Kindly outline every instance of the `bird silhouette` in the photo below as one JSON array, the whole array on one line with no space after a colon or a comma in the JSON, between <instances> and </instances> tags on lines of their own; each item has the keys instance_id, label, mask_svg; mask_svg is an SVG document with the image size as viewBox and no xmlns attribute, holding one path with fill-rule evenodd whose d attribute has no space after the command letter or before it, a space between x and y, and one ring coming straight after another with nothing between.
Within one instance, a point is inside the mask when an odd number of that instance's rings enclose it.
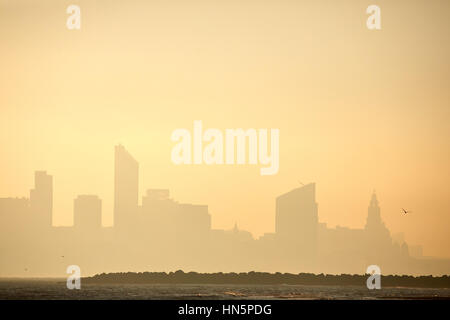
<instances>
[{"instance_id":1,"label":"bird silhouette","mask_svg":"<svg viewBox=\"0 0 450 320\"><path fill-rule=\"evenodd\" d=\"M405 210L403 207L402 210L404 214L411 213L411 211Z\"/></svg>"}]
</instances>

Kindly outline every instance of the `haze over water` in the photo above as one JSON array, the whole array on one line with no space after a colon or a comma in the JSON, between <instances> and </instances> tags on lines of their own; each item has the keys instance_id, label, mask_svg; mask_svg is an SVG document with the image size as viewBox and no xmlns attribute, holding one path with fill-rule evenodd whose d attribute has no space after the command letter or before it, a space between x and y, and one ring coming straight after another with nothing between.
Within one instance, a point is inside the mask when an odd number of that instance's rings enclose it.
<instances>
[{"instance_id":1,"label":"haze over water","mask_svg":"<svg viewBox=\"0 0 450 320\"><path fill-rule=\"evenodd\" d=\"M83 276L113 272L175 271L220 272L365 273L368 266L379 266L382 274L442 275L450 273L450 195L448 185L450 174L450 21L450 2L446 0L378 1L382 17L381 31L366 28L368 1L274 1L143 1L78 0L82 21L80 30L68 30L66 1L0 0L0 79L0 277L67 277L67 266L78 265ZM250 164L252 136L243 138L245 161L225 164L189 161L173 163L174 133L181 129L194 134L196 123L201 123L205 132L225 133L229 130L275 130L279 147L272 175L260 175L261 153L257 165ZM372 294L356 288L250 286L142 286L122 285L131 298L184 297L207 294L217 297L370 298L447 295L448 290L392 289ZM116 286L87 285L84 293L61 292L60 283L29 280L1 282L0 297L50 297L120 297ZM203 136L203 147L214 143ZM193 152L198 141L191 139Z\"/></svg>"}]
</instances>

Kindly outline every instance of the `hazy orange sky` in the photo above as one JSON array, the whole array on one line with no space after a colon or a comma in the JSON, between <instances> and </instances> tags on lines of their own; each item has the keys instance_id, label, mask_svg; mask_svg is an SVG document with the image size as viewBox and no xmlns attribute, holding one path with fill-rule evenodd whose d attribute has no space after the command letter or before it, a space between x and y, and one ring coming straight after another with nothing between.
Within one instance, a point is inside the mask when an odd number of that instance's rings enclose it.
<instances>
[{"instance_id":1,"label":"hazy orange sky","mask_svg":"<svg viewBox=\"0 0 450 320\"><path fill-rule=\"evenodd\" d=\"M103 201L103 224L112 224L114 145L121 143L140 162L140 195L148 188L168 188L178 201L209 205L213 228L231 228L235 223L257 236L274 231L275 197L304 183L316 182L320 222L360 229L364 226L371 192L376 189L385 223L392 233L404 232L407 243L424 245L424 255L450 256L450 194L448 185L450 176L450 1L440 1L274 1L42 1L0 0L0 197L28 196L35 170L46 170L54 176L54 225L72 224L73 199L80 194L97 194ZM173 143L169 137L176 128L192 128L193 120L202 120L204 128L280 128L280 170L276 176L260 176L259 166L173 165L170 158ZM366 8L373 3L381 7L382 30L372 31L366 28ZM68 30L66 9L71 3L81 6L81 30ZM401 206L411 210L411 215L401 215Z\"/></svg>"}]
</instances>

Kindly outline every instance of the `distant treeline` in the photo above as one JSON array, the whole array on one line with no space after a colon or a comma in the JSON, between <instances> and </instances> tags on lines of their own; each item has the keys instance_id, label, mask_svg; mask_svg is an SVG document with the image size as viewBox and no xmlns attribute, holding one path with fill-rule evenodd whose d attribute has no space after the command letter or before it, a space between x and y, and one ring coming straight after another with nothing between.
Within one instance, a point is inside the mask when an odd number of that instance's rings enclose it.
<instances>
[{"instance_id":1,"label":"distant treeline","mask_svg":"<svg viewBox=\"0 0 450 320\"><path fill-rule=\"evenodd\" d=\"M237 273L204 273L190 272L186 273L180 270L175 272L143 272L137 273L133 272L121 273L104 273L81 279L85 283L108 284L232 284L273 285L277 284L296 285L356 286L366 286L366 282L369 275L352 275L348 274L334 275L330 275L306 273L295 274L285 273L269 273L259 272ZM428 276L386 275L381 275L381 287L407 287L430 288L450 288L450 276L447 275L439 277Z\"/></svg>"}]
</instances>

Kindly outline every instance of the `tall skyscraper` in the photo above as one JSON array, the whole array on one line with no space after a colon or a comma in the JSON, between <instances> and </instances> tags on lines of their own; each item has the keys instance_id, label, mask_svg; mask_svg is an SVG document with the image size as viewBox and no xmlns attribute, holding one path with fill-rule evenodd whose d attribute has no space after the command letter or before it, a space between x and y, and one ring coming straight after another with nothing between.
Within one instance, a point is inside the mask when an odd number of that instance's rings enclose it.
<instances>
[{"instance_id":1,"label":"tall skyscraper","mask_svg":"<svg viewBox=\"0 0 450 320\"><path fill-rule=\"evenodd\" d=\"M318 206L315 199L315 184L313 183L294 189L276 198L276 234L282 237L310 239L316 237L318 225Z\"/></svg>"},{"instance_id":2,"label":"tall skyscraper","mask_svg":"<svg viewBox=\"0 0 450 320\"><path fill-rule=\"evenodd\" d=\"M94 195L79 195L74 201L74 227L80 230L86 231L90 231L94 232L101 228L102 224L102 201L98 196Z\"/></svg>"},{"instance_id":3,"label":"tall skyscraper","mask_svg":"<svg viewBox=\"0 0 450 320\"><path fill-rule=\"evenodd\" d=\"M52 226L53 197L53 181L52 176L47 174L46 171L35 171L35 185L34 189L30 190L30 204L33 222L38 224L38 226L48 228Z\"/></svg>"},{"instance_id":4,"label":"tall skyscraper","mask_svg":"<svg viewBox=\"0 0 450 320\"><path fill-rule=\"evenodd\" d=\"M318 206L315 199L315 184L313 183L294 189L276 198L276 237L281 245L289 255L298 257L302 264L310 266L314 265L314 261L317 254L318 220Z\"/></svg>"},{"instance_id":5,"label":"tall skyscraper","mask_svg":"<svg viewBox=\"0 0 450 320\"><path fill-rule=\"evenodd\" d=\"M137 221L138 203L138 175L139 167L138 163L126 150L122 145L115 146L115 165L114 188L114 224L116 228L120 230L129 229Z\"/></svg>"}]
</instances>

